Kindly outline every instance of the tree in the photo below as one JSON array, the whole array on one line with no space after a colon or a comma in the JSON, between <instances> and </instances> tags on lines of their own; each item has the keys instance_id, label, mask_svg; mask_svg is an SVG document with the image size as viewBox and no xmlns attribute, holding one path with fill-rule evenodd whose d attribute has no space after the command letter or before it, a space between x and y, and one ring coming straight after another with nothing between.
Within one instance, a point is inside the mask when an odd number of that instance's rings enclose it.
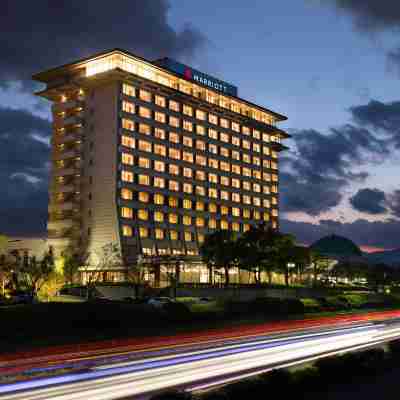
<instances>
[{"instance_id":1,"label":"tree","mask_svg":"<svg viewBox=\"0 0 400 400\"><path fill-rule=\"evenodd\" d=\"M200 248L200 252L203 260L209 267L223 268L225 277L225 285L228 286L230 282L229 275L229 270L237 264L237 249L236 238L233 232L226 230L218 230L206 236L203 244Z\"/></svg>"},{"instance_id":2,"label":"tree","mask_svg":"<svg viewBox=\"0 0 400 400\"><path fill-rule=\"evenodd\" d=\"M295 240L294 236L287 234L283 234L276 231L273 237L272 246L273 250L271 254L275 260L275 264L277 265L279 270L284 274L285 280L285 285L289 287L290 280L289 282L290 273L289 264L296 261L294 250L295 246L294 242Z\"/></svg>"},{"instance_id":3,"label":"tree","mask_svg":"<svg viewBox=\"0 0 400 400\"><path fill-rule=\"evenodd\" d=\"M6 251L8 239L5 235L1 234L0 235L0 274L1 288L1 292L4 297L5 293L5 288L8 281L10 280L11 276L11 269L9 261L7 257Z\"/></svg>"},{"instance_id":4,"label":"tree","mask_svg":"<svg viewBox=\"0 0 400 400\"><path fill-rule=\"evenodd\" d=\"M66 280L69 284L74 284L74 278L77 274L79 272L79 268L84 264L84 261L82 255L72 249L72 248L68 248L62 256L62 271L64 276Z\"/></svg>"},{"instance_id":5,"label":"tree","mask_svg":"<svg viewBox=\"0 0 400 400\"><path fill-rule=\"evenodd\" d=\"M313 286L317 286L318 278L322 273L327 271L329 267L329 262L327 258L322 255L317 251L313 250L311 250L310 255L310 259L313 270Z\"/></svg>"}]
</instances>

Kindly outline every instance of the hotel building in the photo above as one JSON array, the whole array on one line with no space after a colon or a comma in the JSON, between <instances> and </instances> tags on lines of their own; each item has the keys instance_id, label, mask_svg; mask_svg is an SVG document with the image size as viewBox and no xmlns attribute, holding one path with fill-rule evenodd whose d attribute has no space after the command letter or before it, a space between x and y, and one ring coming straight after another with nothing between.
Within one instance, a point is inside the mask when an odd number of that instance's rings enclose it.
<instances>
[{"instance_id":1,"label":"hotel building","mask_svg":"<svg viewBox=\"0 0 400 400\"><path fill-rule=\"evenodd\" d=\"M236 87L169 59L148 61L122 50L115 49L66 65L38 73L32 78L46 84L46 88L37 94L52 101L53 131L51 142L51 177L49 192L48 240L57 256L68 248L79 249L91 255L90 271L101 270L101 250L104 245L114 243L120 247L125 264L102 271L103 280L124 280L125 266L140 261L160 265L163 259L178 259L188 280L193 280L193 266L197 265L197 281L207 281L207 270L200 265L199 248L206 234L217 229L227 229L240 233L246 231L250 225L263 221L278 229L278 153L285 148L280 141L290 136L277 127L277 123L286 119L283 115L239 98ZM90 272L82 272L85 281Z\"/></svg>"}]
</instances>

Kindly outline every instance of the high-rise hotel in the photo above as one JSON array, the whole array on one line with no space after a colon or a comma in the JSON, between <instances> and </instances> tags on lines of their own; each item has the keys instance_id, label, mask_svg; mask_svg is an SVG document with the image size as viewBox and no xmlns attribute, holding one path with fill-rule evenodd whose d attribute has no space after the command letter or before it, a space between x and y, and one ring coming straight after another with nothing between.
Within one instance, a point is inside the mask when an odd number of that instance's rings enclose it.
<instances>
[{"instance_id":1,"label":"high-rise hotel","mask_svg":"<svg viewBox=\"0 0 400 400\"><path fill-rule=\"evenodd\" d=\"M285 120L285 116L239 98L236 87L167 58L150 62L123 50L116 49L36 74L33 79L46 84L46 88L37 94L52 101L53 127L51 161L52 165L49 198L48 239L56 254L61 254L66 248L80 249L91 254L91 270L98 270L103 245L114 243L120 246L125 264L173 257L182 260L184 270L190 271L199 259L199 247L207 233L217 229L228 229L239 233L247 230L250 225L264 221L278 228L278 153L285 148L280 141L290 136L277 127L277 122ZM124 280L124 265L104 271L104 280ZM199 265L198 279L203 282L206 278Z\"/></svg>"}]
</instances>

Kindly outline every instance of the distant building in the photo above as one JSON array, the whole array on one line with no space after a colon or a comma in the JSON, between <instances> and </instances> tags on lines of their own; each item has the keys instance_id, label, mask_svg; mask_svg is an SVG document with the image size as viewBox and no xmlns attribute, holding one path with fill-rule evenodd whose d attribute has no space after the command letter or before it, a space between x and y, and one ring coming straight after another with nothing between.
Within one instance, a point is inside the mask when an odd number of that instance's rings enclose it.
<instances>
[{"instance_id":1,"label":"distant building","mask_svg":"<svg viewBox=\"0 0 400 400\"><path fill-rule=\"evenodd\" d=\"M39 261L43 256L49 249L49 244L47 238L35 237L28 238L22 237L8 237L6 245L3 251L4 255L12 255L16 251L21 255L27 254L32 257L36 257Z\"/></svg>"}]
</instances>

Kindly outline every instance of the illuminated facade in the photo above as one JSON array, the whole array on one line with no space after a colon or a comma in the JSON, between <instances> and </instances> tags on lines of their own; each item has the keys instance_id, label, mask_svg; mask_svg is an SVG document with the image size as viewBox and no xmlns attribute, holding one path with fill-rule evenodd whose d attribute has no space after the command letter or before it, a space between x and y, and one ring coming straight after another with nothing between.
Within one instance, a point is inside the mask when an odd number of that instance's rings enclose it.
<instances>
[{"instance_id":1,"label":"illuminated facade","mask_svg":"<svg viewBox=\"0 0 400 400\"><path fill-rule=\"evenodd\" d=\"M133 263L140 259L175 256L193 263L199 260L198 249L207 233L216 229L229 229L238 233L246 231L250 225L264 221L278 228L278 153L285 148L280 141L289 136L275 125L284 120L284 116L234 96L235 87L168 59L150 62L121 50L113 50L70 64L37 74L33 78L48 85L39 95L53 101L52 169L49 200L48 239L57 255L69 247L84 249L92 255L92 270L98 269L99 251L106 244L119 243L125 263ZM124 270L123 266L107 272L105 279L123 280Z\"/></svg>"}]
</instances>

